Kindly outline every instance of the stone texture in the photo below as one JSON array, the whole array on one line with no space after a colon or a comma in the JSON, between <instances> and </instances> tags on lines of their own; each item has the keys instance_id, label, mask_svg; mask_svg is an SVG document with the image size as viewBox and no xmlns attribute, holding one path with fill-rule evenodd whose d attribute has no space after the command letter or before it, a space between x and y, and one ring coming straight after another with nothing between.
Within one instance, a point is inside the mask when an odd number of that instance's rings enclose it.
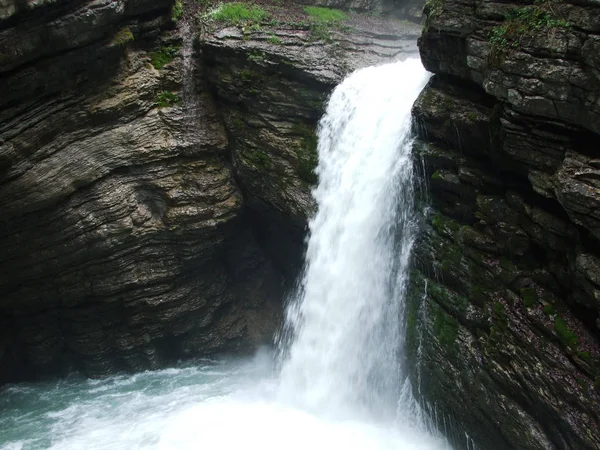
<instances>
[{"instance_id":1,"label":"stone texture","mask_svg":"<svg viewBox=\"0 0 600 450\"><path fill-rule=\"evenodd\" d=\"M457 445L464 445L464 431L484 449L600 449L600 320L597 285L598 240L596 164L594 150L600 141L597 103L600 93L597 60L592 55L598 32L599 4L592 2L552 3L551 19L569 21L572 25L529 30L522 24L520 39L499 47L491 37L510 21L509 11L548 7L516 2L463 1L447 0L426 5L428 17L419 45L424 66L436 74L415 104L414 111L420 141L416 147L424 162L423 180L427 180L432 209L423 211L424 232L417 248L410 300L412 311L411 358L416 364L417 347L421 342L423 355L411 376L424 404L434 405L439 416L451 418L448 434Z\"/></svg>"},{"instance_id":2,"label":"stone texture","mask_svg":"<svg viewBox=\"0 0 600 450\"><path fill-rule=\"evenodd\" d=\"M11 53L3 52L0 124L0 194L3 210L0 232L0 290L0 382L32 378L74 367L93 377L116 371L155 368L182 358L222 351L238 351L268 342L279 323L282 279L258 244L243 208L244 202L229 161L228 139L214 102L200 78L196 83L193 109L177 101L184 92L183 48L176 32L170 32L169 4L154 2L57 2L43 6L43 16L32 9L6 20L0 32L3 45L10 42ZM166 45L176 49L175 59L159 70L150 64L153 54ZM43 42L37 42L40 29L48 30ZM166 92L175 96L165 103L160 96Z\"/></svg>"},{"instance_id":3,"label":"stone texture","mask_svg":"<svg viewBox=\"0 0 600 450\"><path fill-rule=\"evenodd\" d=\"M269 342L280 320L282 297L300 267L307 219L315 207L309 192L315 180L315 128L329 91L353 68L416 53L415 39L420 28L405 22L353 14L344 27L335 27L316 38L306 23L263 24L260 31L195 20L204 4L184 2L184 16L176 26L171 20L171 1L119 0L14 2L7 0L0 3L0 198L3 206L0 232L0 384L77 369L92 377L119 371L153 369L186 358L218 352L245 351Z\"/></svg>"},{"instance_id":4,"label":"stone texture","mask_svg":"<svg viewBox=\"0 0 600 450\"><path fill-rule=\"evenodd\" d=\"M321 34L316 37L304 21L279 23L275 27L262 25L259 31L237 26L211 24L205 31L200 48L206 65L207 80L216 98L231 140L232 162L250 211L257 222L257 232L277 262L284 267L289 266L289 256L302 252L307 221L315 207L311 194L312 185L317 180L314 171L317 162L316 143L316 127L328 95L347 73L357 68L415 55L415 40L420 28L416 25L392 19L383 19L354 14L342 26L329 26L326 41Z\"/></svg>"}]
</instances>

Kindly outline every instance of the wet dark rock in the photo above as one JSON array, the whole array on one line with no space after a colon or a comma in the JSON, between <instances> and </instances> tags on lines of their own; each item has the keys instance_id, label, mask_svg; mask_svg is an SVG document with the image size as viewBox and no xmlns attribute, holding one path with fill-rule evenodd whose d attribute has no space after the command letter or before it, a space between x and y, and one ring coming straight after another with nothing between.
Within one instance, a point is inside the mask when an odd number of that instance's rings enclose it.
<instances>
[{"instance_id":1,"label":"wet dark rock","mask_svg":"<svg viewBox=\"0 0 600 450\"><path fill-rule=\"evenodd\" d=\"M424 232L416 248L417 269L413 275L410 302L415 319L409 344L414 362L419 342L423 355L413 372L413 381L423 403L449 419L448 435L457 445L464 446L465 433L484 449L600 449L600 336L598 276L600 252L596 203L599 199L594 148L600 137L598 61L592 50L596 46L600 8L595 2L553 2L550 20L565 20L572 25L521 33L516 44L499 45L491 37L499 34L510 10L543 7L543 3L462 1L446 0L427 4L428 17L419 45L424 65L436 74L415 104L414 113L420 140L415 148L423 160L432 208L423 214Z\"/></svg>"},{"instance_id":2,"label":"wet dark rock","mask_svg":"<svg viewBox=\"0 0 600 450\"><path fill-rule=\"evenodd\" d=\"M0 199L3 208L0 233L0 383L30 379L77 369L90 376L160 367L180 359L214 353L248 351L270 341L280 322L282 301L300 266L308 217L315 208L309 192L315 181L316 147L315 128L330 90L352 69L416 52L415 40L420 28L408 22L351 13L345 23L315 37L307 23L285 23L288 18L305 15L300 4L278 5L282 21L253 29L196 20L204 4L185 2L183 18L176 24L171 19L172 1L5 1L0 6Z\"/></svg>"},{"instance_id":3,"label":"wet dark rock","mask_svg":"<svg viewBox=\"0 0 600 450\"><path fill-rule=\"evenodd\" d=\"M198 81L195 107L191 110L180 103L183 79L181 43L170 22L170 3L152 2L62 2L34 5L23 11L6 6L0 28L2 43L0 114L0 198L4 209L0 226L0 330L0 383L76 369L94 377L118 371L157 368L181 358L226 351L243 351L268 342L278 325L283 291L283 276L256 240L229 159L228 137L213 100L202 81ZM153 67L153 55L164 47L176 48L176 53L163 68Z\"/></svg>"},{"instance_id":4,"label":"wet dark rock","mask_svg":"<svg viewBox=\"0 0 600 450\"><path fill-rule=\"evenodd\" d=\"M316 208L310 192L316 180L317 146L316 128L331 90L352 70L402 57L416 56L414 43L420 27L406 22L351 14L343 26L330 26L329 38L317 37L302 20L274 26L263 25L259 30L246 30L242 27L210 24L200 44L209 86L213 92L229 135L233 166L246 200L247 207L255 219L257 233L277 262L284 268L290 266L289 256L302 252L307 221Z\"/></svg>"}]
</instances>

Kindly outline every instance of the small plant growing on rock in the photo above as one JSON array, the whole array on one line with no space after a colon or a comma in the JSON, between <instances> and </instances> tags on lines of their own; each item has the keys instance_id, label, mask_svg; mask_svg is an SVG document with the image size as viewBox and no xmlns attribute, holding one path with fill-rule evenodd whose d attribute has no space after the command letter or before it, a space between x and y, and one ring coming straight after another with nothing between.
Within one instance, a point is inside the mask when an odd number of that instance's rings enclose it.
<instances>
[{"instance_id":1,"label":"small plant growing on rock","mask_svg":"<svg viewBox=\"0 0 600 450\"><path fill-rule=\"evenodd\" d=\"M348 18L347 14L339 10L322 7L308 6L303 9L309 16L311 18L321 22L332 23L336 23L347 19Z\"/></svg>"},{"instance_id":2,"label":"small plant growing on rock","mask_svg":"<svg viewBox=\"0 0 600 450\"><path fill-rule=\"evenodd\" d=\"M164 66L171 62L176 56L180 49L179 46L168 45L170 46L163 46L157 51L150 53L151 63L155 69L160 70L164 68Z\"/></svg>"},{"instance_id":3,"label":"small plant growing on rock","mask_svg":"<svg viewBox=\"0 0 600 450\"><path fill-rule=\"evenodd\" d=\"M279 37L275 35L272 35L268 37L268 42L275 45L279 45L282 43L280 38Z\"/></svg>"},{"instance_id":4,"label":"small plant growing on rock","mask_svg":"<svg viewBox=\"0 0 600 450\"><path fill-rule=\"evenodd\" d=\"M331 34L331 28L342 28L342 22L349 17L343 12L338 10L320 7L308 6L303 9L308 15L310 20L309 22L310 36L312 40L317 41L331 42L332 39Z\"/></svg>"},{"instance_id":5,"label":"small plant growing on rock","mask_svg":"<svg viewBox=\"0 0 600 450\"><path fill-rule=\"evenodd\" d=\"M171 12L171 18L173 22L177 22L183 15L183 5L181 0L176 0L172 7Z\"/></svg>"},{"instance_id":6,"label":"small plant growing on rock","mask_svg":"<svg viewBox=\"0 0 600 450\"><path fill-rule=\"evenodd\" d=\"M155 104L157 106L160 108L167 107L171 107L180 103L181 101L180 97L176 93L169 91L162 91L157 94Z\"/></svg>"},{"instance_id":7,"label":"small plant growing on rock","mask_svg":"<svg viewBox=\"0 0 600 450\"><path fill-rule=\"evenodd\" d=\"M110 46L124 46L129 42L134 40L134 36L133 33L129 27L124 27L119 30L113 37L110 43Z\"/></svg>"},{"instance_id":8,"label":"small plant growing on rock","mask_svg":"<svg viewBox=\"0 0 600 450\"><path fill-rule=\"evenodd\" d=\"M497 60L499 56L511 49L515 49L520 47L524 38L528 38L539 32L560 28L570 28L570 23L558 16L553 7L554 4L560 3L555 0L538 0L534 4L511 9L506 15L503 23L492 28L489 35L489 41L491 45L491 54L492 60Z\"/></svg>"},{"instance_id":9,"label":"small plant growing on rock","mask_svg":"<svg viewBox=\"0 0 600 450\"><path fill-rule=\"evenodd\" d=\"M424 31L427 31L429 28L431 20L432 20L441 15L443 11L445 2L444 0L427 0L424 7L424 13L426 16L424 27Z\"/></svg>"},{"instance_id":10,"label":"small plant growing on rock","mask_svg":"<svg viewBox=\"0 0 600 450\"><path fill-rule=\"evenodd\" d=\"M313 126L306 124L297 124L292 128L293 133L300 137L298 144L300 144L296 147L297 165L296 169L300 179L309 184L315 184L317 181L317 176L315 171L318 161L317 145L318 141L316 131Z\"/></svg>"},{"instance_id":11,"label":"small plant growing on rock","mask_svg":"<svg viewBox=\"0 0 600 450\"><path fill-rule=\"evenodd\" d=\"M578 343L578 337L568 326L565 320L559 317L554 321L554 330L560 339L565 345L569 347L576 348Z\"/></svg>"},{"instance_id":12,"label":"small plant growing on rock","mask_svg":"<svg viewBox=\"0 0 600 450\"><path fill-rule=\"evenodd\" d=\"M244 25L260 24L262 22L268 19L269 15L265 9L255 5L249 5L239 2L232 3L227 3L221 6L209 13L209 17L214 20L237 26Z\"/></svg>"},{"instance_id":13,"label":"small plant growing on rock","mask_svg":"<svg viewBox=\"0 0 600 450\"><path fill-rule=\"evenodd\" d=\"M520 290L521 298L526 308L530 308L534 305L537 300L538 297L535 288L523 288Z\"/></svg>"}]
</instances>

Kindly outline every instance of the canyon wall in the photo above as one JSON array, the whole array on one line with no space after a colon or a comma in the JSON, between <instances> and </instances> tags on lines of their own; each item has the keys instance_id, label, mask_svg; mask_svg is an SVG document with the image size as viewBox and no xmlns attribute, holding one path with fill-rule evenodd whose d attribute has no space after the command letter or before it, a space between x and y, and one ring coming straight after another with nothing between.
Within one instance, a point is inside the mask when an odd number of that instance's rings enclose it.
<instances>
[{"instance_id":1,"label":"canyon wall","mask_svg":"<svg viewBox=\"0 0 600 450\"><path fill-rule=\"evenodd\" d=\"M309 192L315 180L316 148L315 127L328 94L349 70L416 51L417 26L354 14L343 26L312 27L300 4L268 6L272 19L252 25L207 19L199 3L137 0L68 0L25 2L7 0L0 5L0 199L3 207L0 233L0 384L78 370L89 376L162 367L180 359L222 352L247 351L270 342L280 322L283 299L301 264L307 218L315 208Z\"/></svg>"},{"instance_id":2,"label":"canyon wall","mask_svg":"<svg viewBox=\"0 0 600 450\"><path fill-rule=\"evenodd\" d=\"M480 449L600 449L600 243L598 206L600 198L597 151L600 137L600 4L590 1L495 2L476 0L432 0L425 7L427 18L419 46L424 67L435 74L413 108L418 139L415 149L426 188L419 199L424 231L416 250L408 319L410 356L414 363L413 385L424 407L447 421L443 427L457 445L464 446L469 435Z\"/></svg>"},{"instance_id":3,"label":"canyon wall","mask_svg":"<svg viewBox=\"0 0 600 450\"><path fill-rule=\"evenodd\" d=\"M283 279L257 243L244 212L244 200L234 176L229 157L228 136L211 97L200 78L194 82L194 107L187 107L182 100L186 73L181 38L173 29L171 1L64 1L13 4L4 9L0 29L2 56L0 98L0 197L3 207L0 229L0 368L0 381L27 379L75 368L93 377L120 370L156 368L181 358L249 347L268 342L278 322Z\"/></svg>"}]
</instances>

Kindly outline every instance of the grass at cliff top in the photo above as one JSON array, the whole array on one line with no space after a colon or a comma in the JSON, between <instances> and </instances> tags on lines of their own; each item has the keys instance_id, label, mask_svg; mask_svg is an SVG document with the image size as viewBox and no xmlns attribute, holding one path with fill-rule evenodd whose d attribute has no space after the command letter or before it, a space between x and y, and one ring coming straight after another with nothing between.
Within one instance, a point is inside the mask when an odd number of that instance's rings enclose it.
<instances>
[{"instance_id":1,"label":"grass at cliff top","mask_svg":"<svg viewBox=\"0 0 600 450\"><path fill-rule=\"evenodd\" d=\"M365 29L372 29L384 34L393 35L404 28L408 23L389 17L382 17L349 11L348 12L322 7L308 6L292 0L261 0L235 1L227 3L219 0L198 0L190 3L195 7L192 14L198 16L203 26L212 33L225 27L235 26L243 28L244 39L248 39L255 33L269 34L276 37L270 37L268 42L274 45L280 45L286 41L283 34L278 32L289 30L308 30L310 40L322 40L328 42L332 40L332 31L348 31L358 26ZM416 36L420 31L420 25L412 24Z\"/></svg>"},{"instance_id":2,"label":"grass at cliff top","mask_svg":"<svg viewBox=\"0 0 600 450\"><path fill-rule=\"evenodd\" d=\"M348 17L345 13L339 10L326 8L322 7L308 6L303 9L310 17L325 22L336 22L347 19Z\"/></svg>"},{"instance_id":3,"label":"grass at cliff top","mask_svg":"<svg viewBox=\"0 0 600 450\"><path fill-rule=\"evenodd\" d=\"M310 23L317 23L327 25L336 24L350 18L347 14L342 11L323 7L305 6L286 0L255 0L244 2L217 3L216 1L206 0L199 7L200 15L212 21L238 26L245 25L264 25L287 24L293 24L306 26Z\"/></svg>"},{"instance_id":4,"label":"grass at cliff top","mask_svg":"<svg viewBox=\"0 0 600 450\"><path fill-rule=\"evenodd\" d=\"M259 23L267 19L269 16L268 12L260 6L246 4L239 2L232 3L227 3L222 5L211 13L211 18L215 20L235 24L239 24L248 22Z\"/></svg>"}]
</instances>

